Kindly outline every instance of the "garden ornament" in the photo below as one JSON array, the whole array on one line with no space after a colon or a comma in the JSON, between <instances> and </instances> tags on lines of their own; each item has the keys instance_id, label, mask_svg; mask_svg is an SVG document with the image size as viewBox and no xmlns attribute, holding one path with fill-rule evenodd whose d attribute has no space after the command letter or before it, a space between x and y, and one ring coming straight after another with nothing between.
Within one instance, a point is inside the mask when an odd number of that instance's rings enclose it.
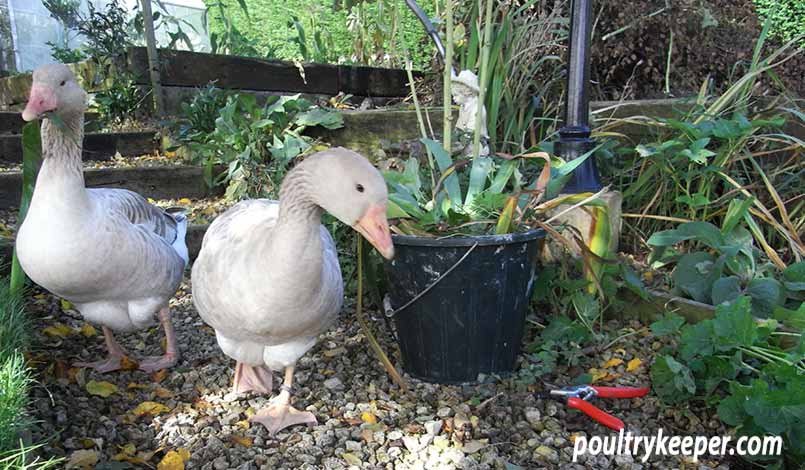
<instances>
[{"instance_id":1,"label":"garden ornament","mask_svg":"<svg viewBox=\"0 0 805 470\"><path fill-rule=\"evenodd\" d=\"M482 145L480 155L489 155L488 138L488 131L486 121L486 111L484 106L479 103L479 98L480 90L477 76L472 72L468 70L462 70L457 76L453 75L451 92L453 101L460 106L458 119L456 123L456 128L471 136L474 132L476 123L477 113L481 113L480 117ZM464 148L464 155L471 155L473 150L471 144Z\"/></svg>"}]
</instances>

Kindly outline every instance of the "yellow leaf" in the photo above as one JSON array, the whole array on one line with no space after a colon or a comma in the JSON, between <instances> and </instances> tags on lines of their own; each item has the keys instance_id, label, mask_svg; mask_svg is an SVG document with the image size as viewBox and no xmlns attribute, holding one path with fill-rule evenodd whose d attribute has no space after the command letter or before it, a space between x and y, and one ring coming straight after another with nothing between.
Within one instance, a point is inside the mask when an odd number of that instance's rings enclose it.
<instances>
[{"instance_id":1,"label":"yellow leaf","mask_svg":"<svg viewBox=\"0 0 805 470\"><path fill-rule=\"evenodd\" d=\"M188 198L182 198L177 201L179 205L189 205L192 203L190 199Z\"/></svg>"},{"instance_id":2,"label":"yellow leaf","mask_svg":"<svg viewBox=\"0 0 805 470\"><path fill-rule=\"evenodd\" d=\"M71 470L73 469L78 470L93 470L99 459L99 453L94 450L77 450L72 453L66 465L66 469Z\"/></svg>"},{"instance_id":3,"label":"yellow leaf","mask_svg":"<svg viewBox=\"0 0 805 470\"><path fill-rule=\"evenodd\" d=\"M631 372L637 369L642 365L642 361L638 358L633 358L635 359L630 360L627 365L627 372Z\"/></svg>"},{"instance_id":4,"label":"yellow leaf","mask_svg":"<svg viewBox=\"0 0 805 470\"><path fill-rule=\"evenodd\" d=\"M595 383L606 377L607 377L608 373L606 370L600 370L595 368L591 368L588 372L591 374L592 378L592 383Z\"/></svg>"},{"instance_id":5,"label":"yellow leaf","mask_svg":"<svg viewBox=\"0 0 805 470\"><path fill-rule=\"evenodd\" d=\"M147 414L149 415L156 416L160 414L165 413L170 411L170 409L164 405L156 402L146 401L139 404L132 412L133 416L139 417L143 416Z\"/></svg>"},{"instance_id":6,"label":"yellow leaf","mask_svg":"<svg viewBox=\"0 0 805 470\"><path fill-rule=\"evenodd\" d=\"M611 368L616 367L620 365L624 362L622 359L618 358L613 358L609 360L603 365L603 368Z\"/></svg>"},{"instance_id":7,"label":"yellow leaf","mask_svg":"<svg viewBox=\"0 0 805 470\"><path fill-rule=\"evenodd\" d=\"M625 349L621 348L619 348L614 351L616 354L625 355L626 353Z\"/></svg>"},{"instance_id":8,"label":"yellow leaf","mask_svg":"<svg viewBox=\"0 0 805 470\"><path fill-rule=\"evenodd\" d=\"M231 439L232 442L247 448L250 448L253 444L253 439L243 436L233 435L232 434Z\"/></svg>"},{"instance_id":9,"label":"yellow leaf","mask_svg":"<svg viewBox=\"0 0 805 470\"><path fill-rule=\"evenodd\" d=\"M250 422L247 420L242 420L235 423L236 426L242 429L247 430L250 428Z\"/></svg>"},{"instance_id":10,"label":"yellow leaf","mask_svg":"<svg viewBox=\"0 0 805 470\"><path fill-rule=\"evenodd\" d=\"M118 446L120 453L131 456L135 454L136 450L136 446L132 443L129 443L123 446Z\"/></svg>"},{"instance_id":11,"label":"yellow leaf","mask_svg":"<svg viewBox=\"0 0 805 470\"><path fill-rule=\"evenodd\" d=\"M191 455L190 453L187 449L183 448L179 448L178 450L177 448L177 452L185 463L190 460Z\"/></svg>"},{"instance_id":12,"label":"yellow leaf","mask_svg":"<svg viewBox=\"0 0 805 470\"><path fill-rule=\"evenodd\" d=\"M361 415L361 420L366 423L371 424L376 424L377 422L377 418L373 413L366 411L368 412L363 412Z\"/></svg>"},{"instance_id":13,"label":"yellow leaf","mask_svg":"<svg viewBox=\"0 0 805 470\"><path fill-rule=\"evenodd\" d=\"M92 380L87 382L85 388L89 394L98 396L106 398L118 391L118 387L110 382L104 381L99 381Z\"/></svg>"},{"instance_id":14,"label":"yellow leaf","mask_svg":"<svg viewBox=\"0 0 805 470\"><path fill-rule=\"evenodd\" d=\"M87 323L85 323L80 329L80 333L84 336L90 338L88 337L93 337L97 336L97 330L91 325Z\"/></svg>"},{"instance_id":15,"label":"yellow leaf","mask_svg":"<svg viewBox=\"0 0 805 470\"><path fill-rule=\"evenodd\" d=\"M176 451L169 451L162 459L157 466L157 470L185 470L185 462L181 455Z\"/></svg>"},{"instance_id":16,"label":"yellow leaf","mask_svg":"<svg viewBox=\"0 0 805 470\"><path fill-rule=\"evenodd\" d=\"M60 300L61 309L64 311L70 310L75 308L72 303L67 300L63 299Z\"/></svg>"},{"instance_id":17,"label":"yellow leaf","mask_svg":"<svg viewBox=\"0 0 805 470\"><path fill-rule=\"evenodd\" d=\"M56 324L46 327L41 331L45 334L52 337L63 338L73 335L75 332L72 328L62 323L56 323Z\"/></svg>"},{"instance_id":18,"label":"yellow leaf","mask_svg":"<svg viewBox=\"0 0 805 470\"><path fill-rule=\"evenodd\" d=\"M129 383L127 387L129 389L147 389L150 387L147 385L135 383L131 382L133 383Z\"/></svg>"}]
</instances>

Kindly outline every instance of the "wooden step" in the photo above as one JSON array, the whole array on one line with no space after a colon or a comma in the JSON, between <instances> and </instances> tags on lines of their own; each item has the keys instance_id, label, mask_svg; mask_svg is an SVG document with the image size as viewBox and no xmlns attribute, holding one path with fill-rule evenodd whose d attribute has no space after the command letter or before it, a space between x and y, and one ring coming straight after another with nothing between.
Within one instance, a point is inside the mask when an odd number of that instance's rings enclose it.
<instances>
[{"instance_id":1,"label":"wooden step","mask_svg":"<svg viewBox=\"0 0 805 470\"><path fill-rule=\"evenodd\" d=\"M0 111L0 135L9 134L21 134L23 128L26 122L22 120L21 112L11 111ZM98 113L85 113L85 132L95 132L101 129Z\"/></svg>"},{"instance_id":2,"label":"wooden step","mask_svg":"<svg viewBox=\"0 0 805 470\"><path fill-rule=\"evenodd\" d=\"M123 157L132 157L152 153L160 147L156 131L140 131L136 132L108 133L89 133L85 135L83 146L83 160L103 161L111 159L118 151ZM20 135L0 135L0 164L19 164L22 160L22 144Z\"/></svg>"},{"instance_id":3,"label":"wooden step","mask_svg":"<svg viewBox=\"0 0 805 470\"><path fill-rule=\"evenodd\" d=\"M143 196L155 199L202 198L223 193L224 188L220 186L210 189L203 180L203 168L194 166L165 166L163 167L85 169L84 174L87 187L94 188L106 187L113 188L124 188L137 192ZM18 207L21 194L21 172L17 171L0 173L0 208Z\"/></svg>"}]
</instances>

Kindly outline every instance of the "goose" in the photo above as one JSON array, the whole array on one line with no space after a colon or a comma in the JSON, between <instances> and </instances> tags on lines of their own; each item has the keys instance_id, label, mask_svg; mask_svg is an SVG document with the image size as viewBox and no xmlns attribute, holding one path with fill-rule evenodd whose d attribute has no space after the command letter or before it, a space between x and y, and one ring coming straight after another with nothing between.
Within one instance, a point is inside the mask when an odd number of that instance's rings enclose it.
<instances>
[{"instance_id":1,"label":"goose","mask_svg":"<svg viewBox=\"0 0 805 470\"><path fill-rule=\"evenodd\" d=\"M16 251L23 270L36 283L50 292L71 302L87 321L102 325L109 357L95 362L78 362L76 366L93 368L102 373L122 369L127 353L115 340L113 331L130 332L150 326L156 312L166 333L166 351L163 356L149 357L139 362L139 369L150 372L175 365L179 354L168 305L182 278L188 259L185 237L187 221L183 213L175 210L166 211L152 205L138 193L121 189L86 189L82 165L82 147L86 94L69 68L61 64L48 64L35 70L29 100L22 114L25 122L42 118L41 131L43 158L28 211L16 238Z\"/></svg>"},{"instance_id":2,"label":"goose","mask_svg":"<svg viewBox=\"0 0 805 470\"><path fill-rule=\"evenodd\" d=\"M300 411L289 405L296 361L314 346L318 335L324 332L335 320L343 302L343 283L334 241L320 220L324 210L356 230L386 258L392 259L394 252L386 217L387 189L383 178L375 167L363 156L344 148L332 148L309 156L291 170L281 184L278 201L263 199L241 201L215 219L205 234L199 255L192 267L192 286L193 300L202 319L214 329L219 346L225 354L236 361L233 385L234 393L253 391L270 395L272 388L272 371L285 371L280 393L264 408L249 419L264 425L272 435L284 428L297 424L317 424L313 413Z\"/></svg>"}]
</instances>

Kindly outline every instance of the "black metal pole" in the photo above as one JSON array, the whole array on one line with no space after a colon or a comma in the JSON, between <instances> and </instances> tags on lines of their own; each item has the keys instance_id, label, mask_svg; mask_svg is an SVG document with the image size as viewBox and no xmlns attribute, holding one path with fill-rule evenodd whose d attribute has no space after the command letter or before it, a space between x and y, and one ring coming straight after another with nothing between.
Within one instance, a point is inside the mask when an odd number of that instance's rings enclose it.
<instances>
[{"instance_id":1,"label":"black metal pole","mask_svg":"<svg viewBox=\"0 0 805 470\"><path fill-rule=\"evenodd\" d=\"M590 138L589 117L589 55L592 19L592 0L571 0L571 21L565 114L565 125L559 130L560 138L555 147L556 153L565 160L571 160L580 157L596 146L594 140ZM564 189L565 193L577 193L591 191L599 191L602 187L593 156L576 168L571 179Z\"/></svg>"}]
</instances>

